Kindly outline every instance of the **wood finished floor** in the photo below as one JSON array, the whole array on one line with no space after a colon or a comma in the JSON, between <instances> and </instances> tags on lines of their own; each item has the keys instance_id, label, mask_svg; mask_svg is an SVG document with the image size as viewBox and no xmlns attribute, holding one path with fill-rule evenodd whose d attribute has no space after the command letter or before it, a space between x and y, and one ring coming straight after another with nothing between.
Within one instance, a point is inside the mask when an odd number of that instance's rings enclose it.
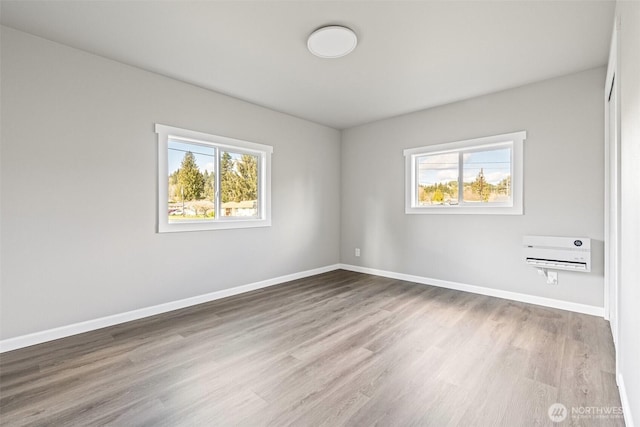
<instances>
[{"instance_id":1,"label":"wood finished floor","mask_svg":"<svg viewBox=\"0 0 640 427\"><path fill-rule=\"evenodd\" d=\"M615 381L612 341L607 323L602 318L340 270L209 303L0 355L0 424L5 425L86 425L157 426L174 425L419 426L478 426L625 425L622 419L573 419L553 425L546 412L555 401L570 407L620 407Z\"/></svg>"}]
</instances>

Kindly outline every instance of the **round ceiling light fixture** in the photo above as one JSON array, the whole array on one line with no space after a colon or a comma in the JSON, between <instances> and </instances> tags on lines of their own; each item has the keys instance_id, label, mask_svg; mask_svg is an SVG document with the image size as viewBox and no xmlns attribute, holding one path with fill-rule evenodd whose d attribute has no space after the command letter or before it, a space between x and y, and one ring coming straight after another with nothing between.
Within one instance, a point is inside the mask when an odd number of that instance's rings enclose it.
<instances>
[{"instance_id":1,"label":"round ceiling light fixture","mask_svg":"<svg viewBox=\"0 0 640 427\"><path fill-rule=\"evenodd\" d=\"M351 29L343 26L332 25L319 28L310 35L307 42L307 47L311 53L321 58L337 58L345 56L354 50L357 44L357 36Z\"/></svg>"}]
</instances>

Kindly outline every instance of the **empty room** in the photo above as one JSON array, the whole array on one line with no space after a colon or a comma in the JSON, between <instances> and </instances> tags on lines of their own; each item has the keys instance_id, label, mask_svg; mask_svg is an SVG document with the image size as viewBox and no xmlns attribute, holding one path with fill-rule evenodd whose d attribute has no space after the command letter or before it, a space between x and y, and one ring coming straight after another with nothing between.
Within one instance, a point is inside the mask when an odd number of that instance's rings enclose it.
<instances>
[{"instance_id":1,"label":"empty room","mask_svg":"<svg viewBox=\"0 0 640 427\"><path fill-rule=\"evenodd\" d=\"M640 10L640 0L382 1L0 0L0 426L640 426Z\"/></svg>"}]
</instances>

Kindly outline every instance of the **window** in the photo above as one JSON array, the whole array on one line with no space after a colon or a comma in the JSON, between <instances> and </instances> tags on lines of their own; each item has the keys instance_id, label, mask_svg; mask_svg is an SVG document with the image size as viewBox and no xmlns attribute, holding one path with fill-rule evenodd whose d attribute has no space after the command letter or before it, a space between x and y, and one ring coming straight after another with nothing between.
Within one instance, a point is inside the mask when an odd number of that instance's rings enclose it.
<instances>
[{"instance_id":1,"label":"window","mask_svg":"<svg viewBox=\"0 0 640 427\"><path fill-rule=\"evenodd\" d=\"M159 179L158 232L189 231L270 226L270 171L272 147L265 145L162 125L156 124L159 148L158 163Z\"/></svg>"},{"instance_id":2,"label":"window","mask_svg":"<svg viewBox=\"0 0 640 427\"><path fill-rule=\"evenodd\" d=\"M512 133L404 150L406 175L406 200L405 213L410 214L422 213L471 214L523 214L523 143L526 138L526 131Z\"/></svg>"}]
</instances>

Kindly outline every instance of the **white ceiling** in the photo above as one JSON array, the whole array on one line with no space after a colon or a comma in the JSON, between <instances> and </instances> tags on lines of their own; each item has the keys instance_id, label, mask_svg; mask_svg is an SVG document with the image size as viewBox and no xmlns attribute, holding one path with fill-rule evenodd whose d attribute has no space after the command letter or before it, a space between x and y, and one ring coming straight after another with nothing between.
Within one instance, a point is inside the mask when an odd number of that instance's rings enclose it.
<instances>
[{"instance_id":1,"label":"white ceiling","mask_svg":"<svg viewBox=\"0 0 640 427\"><path fill-rule=\"evenodd\" d=\"M339 129L505 89L606 64L615 5L612 1L319 1L15 1L1 0L1 23L58 42ZM322 59L312 56L306 49L306 37L315 29L326 24L342 24L350 27L358 33L359 45L353 53L341 59Z\"/></svg>"}]
</instances>

